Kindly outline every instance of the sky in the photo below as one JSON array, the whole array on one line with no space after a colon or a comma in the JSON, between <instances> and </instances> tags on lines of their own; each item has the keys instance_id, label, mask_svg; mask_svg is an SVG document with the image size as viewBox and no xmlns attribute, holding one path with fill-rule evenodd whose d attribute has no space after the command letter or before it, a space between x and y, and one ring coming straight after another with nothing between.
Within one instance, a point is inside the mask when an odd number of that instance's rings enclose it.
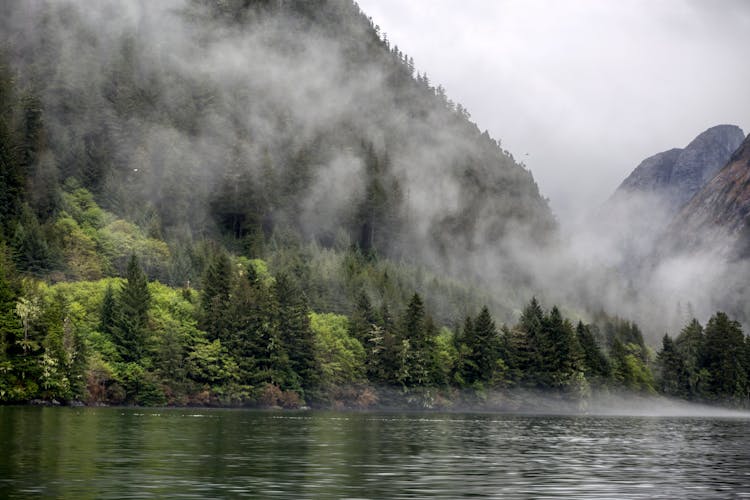
<instances>
[{"instance_id":1,"label":"sky","mask_svg":"<svg viewBox=\"0 0 750 500\"><path fill-rule=\"evenodd\" d=\"M530 169L563 226L604 202L643 158L674 147L684 147L699 133L716 124L732 123L750 134L750 0L630 0L624 1L568 0L357 0L360 6L388 36L389 41L414 58L417 69L427 73L433 85L442 84L451 99L464 105L482 130L486 130Z\"/></svg>"}]
</instances>

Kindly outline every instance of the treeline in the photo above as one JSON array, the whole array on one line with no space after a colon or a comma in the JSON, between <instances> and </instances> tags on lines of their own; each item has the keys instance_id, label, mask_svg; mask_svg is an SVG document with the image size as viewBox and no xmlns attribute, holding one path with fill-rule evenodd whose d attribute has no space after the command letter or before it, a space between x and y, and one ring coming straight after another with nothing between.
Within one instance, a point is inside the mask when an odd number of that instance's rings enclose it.
<instances>
[{"instance_id":1,"label":"treeline","mask_svg":"<svg viewBox=\"0 0 750 500\"><path fill-rule=\"evenodd\" d=\"M704 328L695 318L687 324L676 338L665 335L662 342L662 348L658 355L658 389L666 395L693 400L730 402L736 404L747 405L750 392L750 339L745 336L739 323L730 319L724 312L719 312L710 318Z\"/></svg>"},{"instance_id":2,"label":"treeline","mask_svg":"<svg viewBox=\"0 0 750 500\"><path fill-rule=\"evenodd\" d=\"M126 278L49 285L17 275L4 246L0 276L0 401L81 401L91 404L300 406L304 405L366 407L392 403L393 394L418 405L448 405L455 399L482 401L490 391L502 392L520 388L548 392L583 401L594 391L623 390L742 405L747 404L750 345L739 325L718 312L703 329L694 319L674 341L667 335L657 356L646 345L635 323L602 315L590 324L572 323L555 306L546 312L535 298L526 305L516 325L498 327L486 306L454 330L436 323L419 294L414 294L406 303L374 305L366 293L361 293L350 316L313 312L293 275L269 275L263 261L237 260L219 250L206 268L202 290L171 288L149 280L134 255L127 265Z\"/></svg>"}]
</instances>

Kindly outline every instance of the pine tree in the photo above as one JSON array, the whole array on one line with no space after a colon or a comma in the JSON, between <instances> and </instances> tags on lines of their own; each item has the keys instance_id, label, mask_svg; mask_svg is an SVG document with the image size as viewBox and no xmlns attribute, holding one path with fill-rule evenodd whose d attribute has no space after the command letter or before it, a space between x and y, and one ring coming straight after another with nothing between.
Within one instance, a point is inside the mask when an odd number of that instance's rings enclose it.
<instances>
[{"instance_id":1,"label":"pine tree","mask_svg":"<svg viewBox=\"0 0 750 500\"><path fill-rule=\"evenodd\" d=\"M610 373L610 367L608 359L599 347L590 325L585 325L580 320L576 327L576 334L582 353L582 365L586 379L592 381L603 383L605 379L609 377Z\"/></svg>"},{"instance_id":2,"label":"pine tree","mask_svg":"<svg viewBox=\"0 0 750 500\"><path fill-rule=\"evenodd\" d=\"M109 283L105 291L100 311L99 331L111 337L113 334L115 326L117 322L118 314L117 303L112 285Z\"/></svg>"},{"instance_id":3,"label":"pine tree","mask_svg":"<svg viewBox=\"0 0 750 500\"><path fill-rule=\"evenodd\" d=\"M20 286L15 274L15 269L5 244L0 240L0 401L11 401L15 399L14 386L15 376L13 362L14 353L13 348L23 335L20 321L15 312L17 300L20 296Z\"/></svg>"},{"instance_id":4,"label":"pine tree","mask_svg":"<svg viewBox=\"0 0 750 500\"><path fill-rule=\"evenodd\" d=\"M732 320L723 312L718 312L710 318L705 328L703 350L703 364L710 375L710 389L712 397L721 400L728 399L738 402L747 398L747 371L745 365L745 339L740 324Z\"/></svg>"},{"instance_id":5,"label":"pine tree","mask_svg":"<svg viewBox=\"0 0 750 500\"><path fill-rule=\"evenodd\" d=\"M358 340L364 344L373 327L378 321L377 316L366 293L362 291L359 296L349 322L348 330L349 336Z\"/></svg>"},{"instance_id":6,"label":"pine tree","mask_svg":"<svg viewBox=\"0 0 750 500\"><path fill-rule=\"evenodd\" d=\"M520 318L518 328L524 335L524 342L522 342L525 352L519 354L523 362L520 368L524 380L533 385L537 384L543 376L543 372L546 371L543 358L545 350L547 349L546 340L544 333L544 313L536 298L532 297L531 301L524 309Z\"/></svg>"},{"instance_id":7,"label":"pine tree","mask_svg":"<svg viewBox=\"0 0 750 500\"><path fill-rule=\"evenodd\" d=\"M581 351L577 338L569 321L565 320L557 307L553 306L549 314L545 319L543 329L545 338L543 343L542 362L545 383L553 387L566 387L573 381L577 379L577 374L582 372Z\"/></svg>"},{"instance_id":8,"label":"pine tree","mask_svg":"<svg viewBox=\"0 0 750 500\"><path fill-rule=\"evenodd\" d=\"M366 353L367 375L369 380L377 383L394 384L398 383L399 359L401 344L396 334L396 326L387 304L384 303L379 313L378 322L369 334L366 344Z\"/></svg>"},{"instance_id":9,"label":"pine tree","mask_svg":"<svg viewBox=\"0 0 750 500\"><path fill-rule=\"evenodd\" d=\"M307 393L316 388L319 380L319 370L315 354L315 339L310 324L309 312L304 295L292 278L284 274L280 274L276 278L274 293L278 305L277 318L277 324L281 345L288 361L288 367L284 367L284 360L281 360L281 368L289 374L288 388L302 391Z\"/></svg>"},{"instance_id":10,"label":"pine tree","mask_svg":"<svg viewBox=\"0 0 750 500\"><path fill-rule=\"evenodd\" d=\"M140 362L146 351L148 320L148 312L151 300L151 296L148 287L148 279L141 267L137 257L133 254L130 259L127 269L126 280L119 294L117 302L117 320L113 329L113 338L121 358L125 362Z\"/></svg>"},{"instance_id":11,"label":"pine tree","mask_svg":"<svg viewBox=\"0 0 750 500\"><path fill-rule=\"evenodd\" d=\"M228 322L229 335L227 339L227 349L236 361L240 372L239 377L241 383L256 385L266 382L280 385L284 383L284 375L276 371L276 361L282 357L280 352L281 344L276 326L274 315L277 309L269 292L255 274L251 265L247 275L239 278L232 294Z\"/></svg>"},{"instance_id":12,"label":"pine tree","mask_svg":"<svg viewBox=\"0 0 750 500\"><path fill-rule=\"evenodd\" d=\"M669 396L680 397L685 397L689 396L690 389L689 378L684 359L669 335L665 334L662 341L662 348L657 357L657 363L659 367L658 389L662 393Z\"/></svg>"},{"instance_id":13,"label":"pine tree","mask_svg":"<svg viewBox=\"0 0 750 500\"><path fill-rule=\"evenodd\" d=\"M208 340L225 340L228 334L226 321L227 321L230 304L230 295L232 288L232 263L225 252L219 251L212 259L203 277L203 293L201 299L201 327L208 333Z\"/></svg>"},{"instance_id":14,"label":"pine tree","mask_svg":"<svg viewBox=\"0 0 750 500\"><path fill-rule=\"evenodd\" d=\"M705 396L708 389L704 383L708 372L704 370L702 375L702 354L704 341L703 328L694 317L681 331L674 342L675 348L683 358L689 381L689 392L692 397L701 396Z\"/></svg>"},{"instance_id":15,"label":"pine tree","mask_svg":"<svg viewBox=\"0 0 750 500\"><path fill-rule=\"evenodd\" d=\"M399 332L401 343L398 380L403 386L419 386L431 384L432 379L434 348L434 337L436 333L432 321L427 317L421 297L416 292L412 297L400 321Z\"/></svg>"},{"instance_id":16,"label":"pine tree","mask_svg":"<svg viewBox=\"0 0 750 500\"><path fill-rule=\"evenodd\" d=\"M495 378L495 371L500 354L500 339L493 320L486 305L481 311L473 323L473 332L464 338L467 349L467 369L463 378L468 385L478 382L489 383Z\"/></svg>"}]
</instances>

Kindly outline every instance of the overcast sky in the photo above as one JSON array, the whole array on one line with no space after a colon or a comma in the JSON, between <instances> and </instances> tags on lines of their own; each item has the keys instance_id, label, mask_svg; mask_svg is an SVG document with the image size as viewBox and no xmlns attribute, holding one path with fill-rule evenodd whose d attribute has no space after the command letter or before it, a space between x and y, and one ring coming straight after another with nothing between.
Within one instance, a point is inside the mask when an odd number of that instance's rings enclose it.
<instances>
[{"instance_id":1,"label":"overcast sky","mask_svg":"<svg viewBox=\"0 0 750 500\"><path fill-rule=\"evenodd\" d=\"M602 203L643 158L673 147L683 147L701 131L719 123L733 123L750 133L750 0L619 0L358 0L361 7L399 48L414 58L418 70L427 72L434 85L443 84L450 98L466 106L481 130L486 129L532 171L542 191L563 223L586 208Z\"/></svg>"}]
</instances>

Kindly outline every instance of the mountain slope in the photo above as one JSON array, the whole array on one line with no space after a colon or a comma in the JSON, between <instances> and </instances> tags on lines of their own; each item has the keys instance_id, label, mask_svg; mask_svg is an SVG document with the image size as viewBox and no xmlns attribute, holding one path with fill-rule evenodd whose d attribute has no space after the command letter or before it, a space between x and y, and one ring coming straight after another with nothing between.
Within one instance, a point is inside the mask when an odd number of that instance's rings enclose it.
<instances>
[{"instance_id":1,"label":"mountain slope","mask_svg":"<svg viewBox=\"0 0 750 500\"><path fill-rule=\"evenodd\" d=\"M262 256L270 247L295 240L314 241L326 247L353 245L367 253L420 262L458 273L483 274L474 268L472 255L489 251L499 258L502 242L518 237L531 244L542 242L554 232L555 222L531 175L469 120L469 114L415 70L413 61L380 37L370 20L350 0L290 1L197 1L141 2L136 6L113 1L30 2L15 0L0 5L0 26L7 59L21 86L38 102L42 140L27 172L30 206L42 225L61 213L55 186L72 177L93 193L102 207L165 239L172 248L208 236L252 256ZM189 273L172 279L181 282L200 277Z\"/></svg>"},{"instance_id":2,"label":"mountain slope","mask_svg":"<svg viewBox=\"0 0 750 500\"><path fill-rule=\"evenodd\" d=\"M680 211L669 229L669 236L675 249L679 247L682 251L709 247L722 247L726 250L733 248L747 248L747 232L750 219L750 137L749 135L732 155L727 165ZM739 257L747 257L746 252L740 249Z\"/></svg>"},{"instance_id":3,"label":"mountain slope","mask_svg":"<svg viewBox=\"0 0 750 500\"><path fill-rule=\"evenodd\" d=\"M669 212L674 213L686 203L723 167L744 138L744 134L739 127L732 125L717 125L700 134L683 149L675 148L655 155L644 160L636 168L622 183L615 192L614 198L621 198L636 194L653 195L661 201Z\"/></svg>"}]
</instances>

